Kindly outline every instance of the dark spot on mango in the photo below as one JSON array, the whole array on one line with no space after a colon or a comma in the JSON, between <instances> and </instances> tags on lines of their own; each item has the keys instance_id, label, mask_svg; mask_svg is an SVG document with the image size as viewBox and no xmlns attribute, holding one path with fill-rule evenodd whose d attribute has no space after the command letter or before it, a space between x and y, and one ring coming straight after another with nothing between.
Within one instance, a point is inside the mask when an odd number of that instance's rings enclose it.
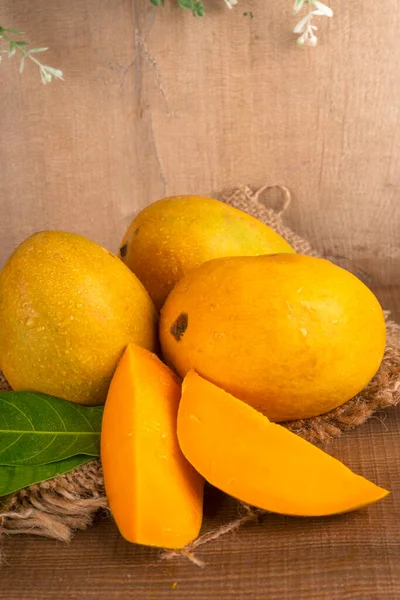
<instances>
[{"instance_id":1,"label":"dark spot on mango","mask_svg":"<svg viewBox=\"0 0 400 600\"><path fill-rule=\"evenodd\" d=\"M177 318L171 327L170 331L174 338L179 342L181 338L184 334L188 326L188 314L186 313L181 313Z\"/></svg>"},{"instance_id":2,"label":"dark spot on mango","mask_svg":"<svg viewBox=\"0 0 400 600\"><path fill-rule=\"evenodd\" d=\"M120 249L119 251L121 258L124 258L126 256L128 248L128 243L125 243Z\"/></svg>"},{"instance_id":3,"label":"dark spot on mango","mask_svg":"<svg viewBox=\"0 0 400 600\"><path fill-rule=\"evenodd\" d=\"M140 228L136 228L133 233L135 235L137 235L139 232Z\"/></svg>"}]
</instances>

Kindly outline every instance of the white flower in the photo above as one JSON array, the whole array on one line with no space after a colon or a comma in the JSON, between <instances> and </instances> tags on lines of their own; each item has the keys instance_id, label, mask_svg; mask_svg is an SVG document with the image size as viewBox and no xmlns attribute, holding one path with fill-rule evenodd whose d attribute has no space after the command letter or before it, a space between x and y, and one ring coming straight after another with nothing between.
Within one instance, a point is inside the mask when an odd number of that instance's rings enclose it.
<instances>
[{"instance_id":1,"label":"white flower","mask_svg":"<svg viewBox=\"0 0 400 600\"><path fill-rule=\"evenodd\" d=\"M224 0L228 8L231 9L238 3L238 0Z\"/></svg>"},{"instance_id":2,"label":"white flower","mask_svg":"<svg viewBox=\"0 0 400 600\"><path fill-rule=\"evenodd\" d=\"M315 46L317 43L317 37L313 34L309 36L308 37L306 43L310 46Z\"/></svg>"},{"instance_id":3,"label":"white flower","mask_svg":"<svg viewBox=\"0 0 400 600\"><path fill-rule=\"evenodd\" d=\"M318 0L312 0L313 5L321 12L318 14L322 14L326 16L331 17L333 16L333 12L331 8L326 5Z\"/></svg>"},{"instance_id":4,"label":"white flower","mask_svg":"<svg viewBox=\"0 0 400 600\"><path fill-rule=\"evenodd\" d=\"M293 30L294 33L301 33L305 31L308 25L312 18L313 14L309 13L298 22Z\"/></svg>"},{"instance_id":5,"label":"white flower","mask_svg":"<svg viewBox=\"0 0 400 600\"><path fill-rule=\"evenodd\" d=\"M312 21L315 16L324 16L333 17L333 11L325 4L319 0L295 0L293 10L296 15L303 7L307 7L307 13L296 25L293 30L294 33L301 34L297 40L297 44L300 45L316 46L317 42L317 37L314 32L318 29L316 26L312 24Z\"/></svg>"}]
</instances>

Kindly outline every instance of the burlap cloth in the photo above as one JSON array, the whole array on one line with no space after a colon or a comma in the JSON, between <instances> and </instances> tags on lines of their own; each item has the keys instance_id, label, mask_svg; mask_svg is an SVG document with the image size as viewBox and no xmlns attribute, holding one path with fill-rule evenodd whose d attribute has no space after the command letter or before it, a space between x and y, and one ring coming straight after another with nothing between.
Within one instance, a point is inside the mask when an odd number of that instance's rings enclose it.
<instances>
[{"instance_id":1,"label":"burlap cloth","mask_svg":"<svg viewBox=\"0 0 400 600\"><path fill-rule=\"evenodd\" d=\"M82 530L90 525L96 513L101 509L107 509L100 460L94 460L69 473L39 484L31 486L5 499L0 516L0 534L34 534L64 541L70 540L74 530ZM319 417L295 421L285 424L289 429L313 443L324 443L365 422L374 412L396 405L400 399L400 327L390 319L386 312L387 336L387 345L380 371L362 392L342 406ZM282 186L266 186L256 192L247 187L238 188L223 195L221 199L233 206L254 215L279 233L300 253L318 256L309 243L283 224L282 216L290 201L290 193ZM245 523L259 518L265 512L240 504L242 516L227 524L203 535L183 550L174 552L164 551L163 558L169 559L179 556L185 556L200 566L204 565L193 553L194 549L227 533L237 529ZM262 193L275 188L281 195L281 210L277 211L266 207L262 200ZM0 373L0 390L10 389Z\"/></svg>"}]
</instances>

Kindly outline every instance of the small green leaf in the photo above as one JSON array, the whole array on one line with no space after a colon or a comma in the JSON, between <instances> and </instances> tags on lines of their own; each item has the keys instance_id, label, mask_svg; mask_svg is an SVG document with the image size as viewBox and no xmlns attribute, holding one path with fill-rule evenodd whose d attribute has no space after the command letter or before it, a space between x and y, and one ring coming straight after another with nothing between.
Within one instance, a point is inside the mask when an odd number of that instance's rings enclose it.
<instances>
[{"instance_id":1,"label":"small green leaf","mask_svg":"<svg viewBox=\"0 0 400 600\"><path fill-rule=\"evenodd\" d=\"M178 0L178 3L183 9L192 11L193 15L201 17L204 16L204 7L202 3L196 0Z\"/></svg>"},{"instance_id":2,"label":"small green leaf","mask_svg":"<svg viewBox=\"0 0 400 600\"><path fill-rule=\"evenodd\" d=\"M19 48L23 48L23 47L28 45L28 42L22 41L15 41L15 46Z\"/></svg>"},{"instance_id":3,"label":"small green leaf","mask_svg":"<svg viewBox=\"0 0 400 600\"><path fill-rule=\"evenodd\" d=\"M164 0L150 0L151 4L156 7L163 5L162 6L164 5Z\"/></svg>"},{"instance_id":4,"label":"small green leaf","mask_svg":"<svg viewBox=\"0 0 400 600\"><path fill-rule=\"evenodd\" d=\"M64 400L43 394L30 392L5 392L0 394L0 465L41 465L59 461L77 455L99 456L100 433L103 407L86 407L71 403Z\"/></svg>"},{"instance_id":5,"label":"small green leaf","mask_svg":"<svg viewBox=\"0 0 400 600\"><path fill-rule=\"evenodd\" d=\"M178 0L180 7L186 10L190 10L193 11L195 7L195 5L194 0Z\"/></svg>"},{"instance_id":6,"label":"small green leaf","mask_svg":"<svg viewBox=\"0 0 400 600\"><path fill-rule=\"evenodd\" d=\"M30 54L35 53L43 52L48 50L47 46L42 48L34 48L29 50L29 52Z\"/></svg>"},{"instance_id":7,"label":"small green leaf","mask_svg":"<svg viewBox=\"0 0 400 600\"><path fill-rule=\"evenodd\" d=\"M194 13L196 16L203 17L204 15L204 5L200 2L195 2L195 9Z\"/></svg>"},{"instance_id":8,"label":"small green leaf","mask_svg":"<svg viewBox=\"0 0 400 600\"><path fill-rule=\"evenodd\" d=\"M9 49L8 54L9 58L13 56L15 54L16 50L16 42L13 40L11 40L9 44Z\"/></svg>"},{"instance_id":9,"label":"small green leaf","mask_svg":"<svg viewBox=\"0 0 400 600\"><path fill-rule=\"evenodd\" d=\"M0 31L0 35L3 32L16 34L19 35L24 35L24 32L21 31L16 29L10 29L2 28L1 26Z\"/></svg>"},{"instance_id":10,"label":"small green leaf","mask_svg":"<svg viewBox=\"0 0 400 600\"><path fill-rule=\"evenodd\" d=\"M75 456L61 461L46 465L36 466L17 466L13 467L7 466L0 466L0 496L5 496L24 488L37 483L48 480L60 475L68 472L94 459L87 456Z\"/></svg>"}]
</instances>

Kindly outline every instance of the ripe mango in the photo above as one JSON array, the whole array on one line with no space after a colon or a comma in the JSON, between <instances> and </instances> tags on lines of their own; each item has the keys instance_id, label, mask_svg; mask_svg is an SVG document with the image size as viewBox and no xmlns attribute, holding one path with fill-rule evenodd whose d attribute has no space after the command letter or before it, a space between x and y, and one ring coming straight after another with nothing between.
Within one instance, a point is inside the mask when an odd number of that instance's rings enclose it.
<instances>
[{"instance_id":1,"label":"ripe mango","mask_svg":"<svg viewBox=\"0 0 400 600\"><path fill-rule=\"evenodd\" d=\"M157 344L157 317L155 309L146 291L140 282L118 258L100 246L79 235L57 231L46 231L35 234L20 245L9 259L0 275L0 366L13 389L38 391L86 405L103 404L116 365L126 346L132 342L153 351Z\"/></svg>"},{"instance_id":2,"label":"ripe mango","mask_svg":"<svg viewBox=\"0 0 400 600\"><path fill-rule=\"evenodd\" d=\"M326 260L295 254L280 254L267 256L221 258L205 263L185 276L172 291L160 314L160 339L164 356L182 378L192 368L205 378L263 413L272 421L282 421L316 416L341 405L362 390L379 368L385 348L385 324L382 309L372 292L352 274Z\"/></svg>"},{"instance_id":3,"label":"ripe mango","mask_svg":"<svg viewBox=\"0 0 400 600\"><path fill-rule=\"evenodd\" d=\"M120 247L120 257L145 286L157 309L160 309L169 293L177 282L190 270L211 259L230 256L247 256L276 253L293 253L291 246L278 234L259 220L222 202L210 198L195 196L177 196L162 199L148 206L137 215L127 230Z\"/></svg>"}]
</instances>

